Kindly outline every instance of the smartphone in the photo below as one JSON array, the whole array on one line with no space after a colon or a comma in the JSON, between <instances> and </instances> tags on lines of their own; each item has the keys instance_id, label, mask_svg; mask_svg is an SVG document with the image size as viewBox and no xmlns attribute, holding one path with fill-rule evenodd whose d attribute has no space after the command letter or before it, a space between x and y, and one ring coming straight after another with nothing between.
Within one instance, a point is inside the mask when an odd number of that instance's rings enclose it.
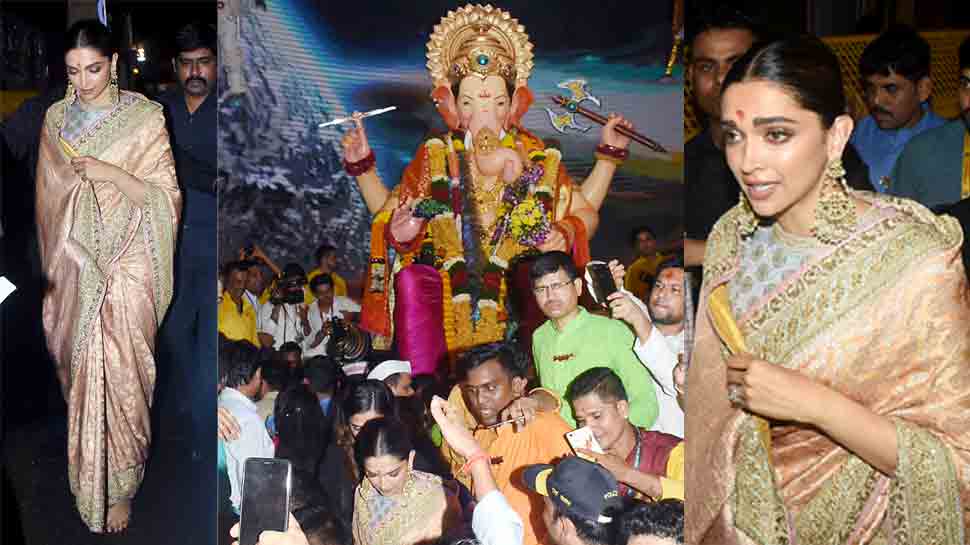
<instances>
[{"instance_id":1,"label":"smartphone","mask_svg":"<svg viewBox=\"0 0 970 545\"><path fill-rule=\"evenodd\" d=\"M587 270L592 281L591 289L593 290L596 301L605 308L609 306L607 299L608 296L618 291L616 284L607 264L601 261L592 261L587 264Z\"/></svg>"},{"instance_id":2,"label":"smartphone","mask_svg":"<svg viewBox=\"0 0 970 545\"><path fill-rule=\"evenodd\" d=\"M240 545L257 545L261 531L272 530L284 532L287 530L290 507L290 498L292 482L291 463L287 460L272 458L249 458L245 461L240 514Z\"/></svg>"},{"instance_id":3,"label":"smartphone","mask_svg":"<svg viewBox=\"0 0 970 545\"><path fill-rule=\"evenodd\" d=\"M578 449L586 449L601 455L604 452L590 429L585 426L569 432L564 435L566 439L577 456L584 459L595 462L587 456L578 452Z\"/></svg>"}]
</instances>

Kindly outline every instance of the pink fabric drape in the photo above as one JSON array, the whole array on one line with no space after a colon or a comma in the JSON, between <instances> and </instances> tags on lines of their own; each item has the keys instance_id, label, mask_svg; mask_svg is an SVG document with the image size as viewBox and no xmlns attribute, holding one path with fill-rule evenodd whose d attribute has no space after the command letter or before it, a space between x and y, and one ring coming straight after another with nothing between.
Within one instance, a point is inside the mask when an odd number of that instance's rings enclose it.
<instances>
[{"instance_id":1,"label":"pink fabric drape","mask_svg":"<svg viewBox=\"0 0 970 545\"><path fill-rule=\"evenodd\" d=\"M434 374L440 363L447 358L447 348L444 335L442 285L441 279L437 271L429 265L412 264L395 275L395 307L394 314L395 334L398 352L403 360L411 361L413 375Z\"/></svg>"}]
</instances>

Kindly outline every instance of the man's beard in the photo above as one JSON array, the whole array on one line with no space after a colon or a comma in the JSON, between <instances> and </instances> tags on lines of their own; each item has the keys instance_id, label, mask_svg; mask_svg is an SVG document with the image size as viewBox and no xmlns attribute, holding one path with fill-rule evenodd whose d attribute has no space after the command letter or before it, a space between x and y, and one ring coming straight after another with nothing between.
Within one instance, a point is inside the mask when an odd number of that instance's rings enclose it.
<instances>
[{"instance_id":1,"label":"man's beard","mask_svg":"<svg viewBox=\"0 0 970 545\"><path fill-rule=\"evenodd\" d=\"M658 317L650 306L648 304L648 314L651 320L654 324L661 325L676 325L682 322L682 319L675 319L671 318L669 314L665 316Z\"/></svg>"},{"instance_id":2,"label":"man's beard","mask_svg":"<svg viewBox=\"0 0 970 545\"><path fill-rule=\"evenodd\" d=\"M194 96L206 96L209 92L209 86L208 81L200 77L191 77L184 80L182 87L187 94ZM188 85L192 82L200 82L203 90L199 91L197 87L193 88Z\"/></svg>"}]
</instances>

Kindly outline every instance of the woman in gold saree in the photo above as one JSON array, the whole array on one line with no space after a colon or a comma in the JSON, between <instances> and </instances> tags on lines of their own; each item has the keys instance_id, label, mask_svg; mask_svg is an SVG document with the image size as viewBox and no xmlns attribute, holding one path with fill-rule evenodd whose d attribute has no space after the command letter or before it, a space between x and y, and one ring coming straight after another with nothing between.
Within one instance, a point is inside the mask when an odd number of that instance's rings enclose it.
<instances>
[{"instance_id":1,"label":"woman in gold saree","mask_svg":"<svg viewBox=\"0 0 970 545\"><path fill-rule=\"evenodd\" d=\"M43 305L43 325L68 407L68 469L70 486L83 522L94 532L117 532L127 527L131 501L141 482L150 442L150 409L156 373L154 359L156 332L172 297L174 239L181 203L162 107L138 94L117 90L117 54L112 52L108 30L96 21L81 21L69 29L66 60L69 82L67 96L49 108L42 131L37 172L37 216L41 256L48 286Z\"/></svg>"},{"instance_id":2,"label":"woman in gold saree","mask_svg":"<svg viewBox=\"0 0 970 545\"><path fill-rule=\"evenodd\" d=\"M413 545L434 542L443 536L450 536L461 529L461 517L456 492L438 476L413 469L415 452L403 423L395 418L377 418L366 423L358 433L354 448L358 466L362 469L363 477L355 493L352 527L354 545Z\"/></svg>"},{"instance_id":3,"label":"woman in gold saree","mask_svg":"<svg viewBox=\"0 0 970 545\"><path fill-rule=\"evenodd\" d=\"M742 187L741 203L720 219L708 243L694 349L687 382L686 537L691 544L964 544L970 504L970 297L959 253L963 235L955 219L936 216L915 202L848 190L840 160L854 124L846 112L837 58L814 38L795 38L756 48L735 63L722 85L722 118L727 162Z\"/></svg>"}]
</instances>

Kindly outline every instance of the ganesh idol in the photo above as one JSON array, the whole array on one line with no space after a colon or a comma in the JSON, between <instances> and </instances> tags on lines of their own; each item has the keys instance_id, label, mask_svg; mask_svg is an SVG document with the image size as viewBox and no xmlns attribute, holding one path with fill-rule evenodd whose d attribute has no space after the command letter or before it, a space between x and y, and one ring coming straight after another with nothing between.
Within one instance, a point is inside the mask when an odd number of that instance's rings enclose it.
<instances>
[{"instance_id":1,"label":"ganesh idol","mask_svg":"<svg viewBox=\"0 0 970 545\"><path fill-rule=\"evenodd\" d=\"M344 167L355 178L373 218L369 261L360 326L374 335L374 347L388 349L393 342L401 358L411 361L414 374L430 374L453 355L472 346L517 336L525 347L531 346L531 334L541 321L528 280L527 256L556 249L570 253L579 268L589 260L589 242L599 223L598 213L618 164L627 158L630 139L616 130L619 125L632 130L631 122L612 114L602 130L595 166L581 185L575 183L562 164L560 151L550 148L519 124L534 99L527 82L533 66L532 46L523 26L507 12L489 6L469 5L448 13L435 28L427 45L427 65L433 84L432 98L449 131L421 143L398 184L390 191L375 172L375 159L359 116L355 128L343 137Z\"/></svg>"}]
</instances>

